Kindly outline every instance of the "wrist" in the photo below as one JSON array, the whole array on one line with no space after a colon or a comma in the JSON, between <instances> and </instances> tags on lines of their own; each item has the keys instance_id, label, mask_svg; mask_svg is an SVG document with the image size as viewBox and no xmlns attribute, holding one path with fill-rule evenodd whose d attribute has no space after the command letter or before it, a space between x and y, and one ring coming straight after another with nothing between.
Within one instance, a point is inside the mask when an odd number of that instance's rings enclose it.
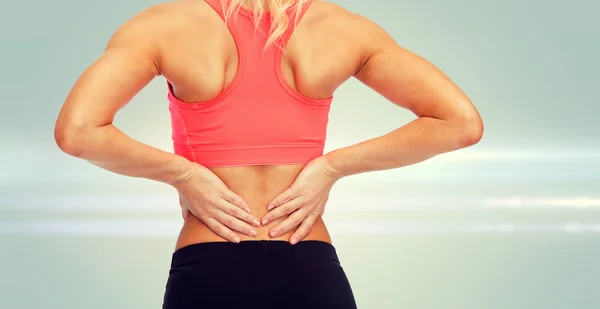
<instances>
[{"instance_id":1,"label":"wrist","mask_svg":"<svg viewBox=\"0 0 600 309\"><path fill-rule=\"evenodd\" d=\"M191 178L195 171L200 165L185 158L178 155L173 165L175 170L172 177L166 181L166 183L177 189L187 182Z\"/></svg>"},{"instance_id":2,"label":"wrist","mask_svg":"<svg viewBox=\"0 0 600 309\"><path fill-rule=\"evenodd\" d=\"M324 168L326 174L327 174L336 180L336 181L346 176L343 173L340 169L336 164L335 157L336 159L334 152L336 151L333 151L323 155L325 163Z\"/></svg>"}]
</instances>

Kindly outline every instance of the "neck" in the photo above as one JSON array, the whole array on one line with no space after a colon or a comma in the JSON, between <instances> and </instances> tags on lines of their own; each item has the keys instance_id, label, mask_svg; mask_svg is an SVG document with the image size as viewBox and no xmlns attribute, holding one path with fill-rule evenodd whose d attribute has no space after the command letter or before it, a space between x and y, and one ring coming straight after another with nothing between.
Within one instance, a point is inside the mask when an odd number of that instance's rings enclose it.
<instances>
[{"instance_id":1,"label":"neck","mask_svg":"<svg viewBox=\"0 0 600 309\"><path fill-rule=\"evenodd\" d=\"M256 5L256 1L250 0L245 0L241 2L241 6L242 6L247 9L252 10L254 10ZM270 1L268 0L261 0L262 5L265 11L269 11L270 3Z\"/></svg>"}]
</instances>

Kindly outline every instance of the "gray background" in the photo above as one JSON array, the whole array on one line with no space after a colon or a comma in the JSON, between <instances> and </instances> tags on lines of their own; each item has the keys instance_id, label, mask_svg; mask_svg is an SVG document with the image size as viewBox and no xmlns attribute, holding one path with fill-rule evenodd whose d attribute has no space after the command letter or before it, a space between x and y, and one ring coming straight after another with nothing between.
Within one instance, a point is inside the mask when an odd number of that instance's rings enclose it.
<instances>
[{"instance_id":1,"label":"gray background","mask_svg":"<svg viewBox=\"0 0 600 309\"><path fill-rule=\"evenodd\" d=\"M484 118L486 131L480 144L409 167L353 176L339 182L332 191L325 217L360 308L462 309L599 308L600 165L598 71L600 22L596 14L600 8L598 1L490 1L460 0L396 1L334 1L373 20L390 32L401 45L423 56L447 73L470 97ZM160 308L172 250L181 221L175 191L159 183L116 175L61 153L53 142L53 126L60 107L76 79L101 53L110 35L126 20L157 1L89 1L53 0L4 2L0 15L0 65L4 74L0 75L0 308ZM413 119L413 115L396 107L353 79L337 90L331 112L326 151L381 135ZM134 138L168 151L172 150L164 78L157 78L117 115L116 125Z\"/></svg>"}]
</instances>

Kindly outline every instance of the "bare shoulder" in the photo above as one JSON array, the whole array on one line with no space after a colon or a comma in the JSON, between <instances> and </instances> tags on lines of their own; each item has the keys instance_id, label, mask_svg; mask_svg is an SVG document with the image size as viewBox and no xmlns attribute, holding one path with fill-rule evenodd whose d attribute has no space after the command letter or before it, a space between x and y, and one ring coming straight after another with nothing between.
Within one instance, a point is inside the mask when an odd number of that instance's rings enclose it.
<instances>
[{"instance_id":1,"label":"bare shoulder","mask_svg":"<svg viewBox=\"0 0 600 309\"><path fill-rule=\"evenodd\" d=\"M371 23L368 19L337 4L325 1L313 1L310 10L307 11L307 17L312 20L313 23L326 23L328 27L332 27L338 30L345 29L349 34L356 30L355 28L367 23Z\"/></svg>"},{"instance_id":2,"label":"bare shoulder","mask_svg":"<svg viewBox=\"0 0 600 309\"><path fill-rule=\"evenodd\" d=\"M321 25L323 29L329 29L331 35L343 37L352 49L360 53L361 62L365 62L369 56L378 50L385 48L391 45L397 45L393 37L380 26L378 24L357 12L353 12L337 4L325 1L318 1L313 1L310 12L312 23Z\"/></svg>"},{"instance_id":3,"label":"bare shoulder","mask_svg":"<svg viewBox=\"0 0 600 309\"><path fill-rule=\"evenodd\" d=\"M124 40L129 41L135 40L138 43L146 42L151 43L161 44L168 40L175 33L182 30L188 29L192 26L197 27L199 23L206 21L206 17L210 17L208 4L204 1L181 0L153 5L142 10L123 23L117 30L111 40L111 42Z\"/></svg>"}]
</instances>

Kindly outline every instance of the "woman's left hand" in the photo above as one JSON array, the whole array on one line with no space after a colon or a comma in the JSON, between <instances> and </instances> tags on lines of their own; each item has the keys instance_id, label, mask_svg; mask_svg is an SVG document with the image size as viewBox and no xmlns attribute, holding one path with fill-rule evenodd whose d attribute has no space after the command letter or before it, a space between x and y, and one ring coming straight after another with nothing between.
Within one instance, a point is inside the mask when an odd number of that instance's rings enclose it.
<instances>
[{"instance_id":1,"label":"woman's left hand","mask_svg":"<svg viewBox=\"0 0 600 309\"><path fill-rule=\"evenodd\" d=\"M290 187L278 195L269 203L268 208L269 212L261 220L263 226L278 218L288 215L290 216L274 227L269 233L271 237L277 237L286 233L299 225L297 229L292 235L290 239L291 244L295 244L305 237L310 231L314 223L324 212L325 205L332 187L339 178L329 164L326 156L320 156L310 161L302 170L298 175Z\"/></svg>"}]
</instances>

